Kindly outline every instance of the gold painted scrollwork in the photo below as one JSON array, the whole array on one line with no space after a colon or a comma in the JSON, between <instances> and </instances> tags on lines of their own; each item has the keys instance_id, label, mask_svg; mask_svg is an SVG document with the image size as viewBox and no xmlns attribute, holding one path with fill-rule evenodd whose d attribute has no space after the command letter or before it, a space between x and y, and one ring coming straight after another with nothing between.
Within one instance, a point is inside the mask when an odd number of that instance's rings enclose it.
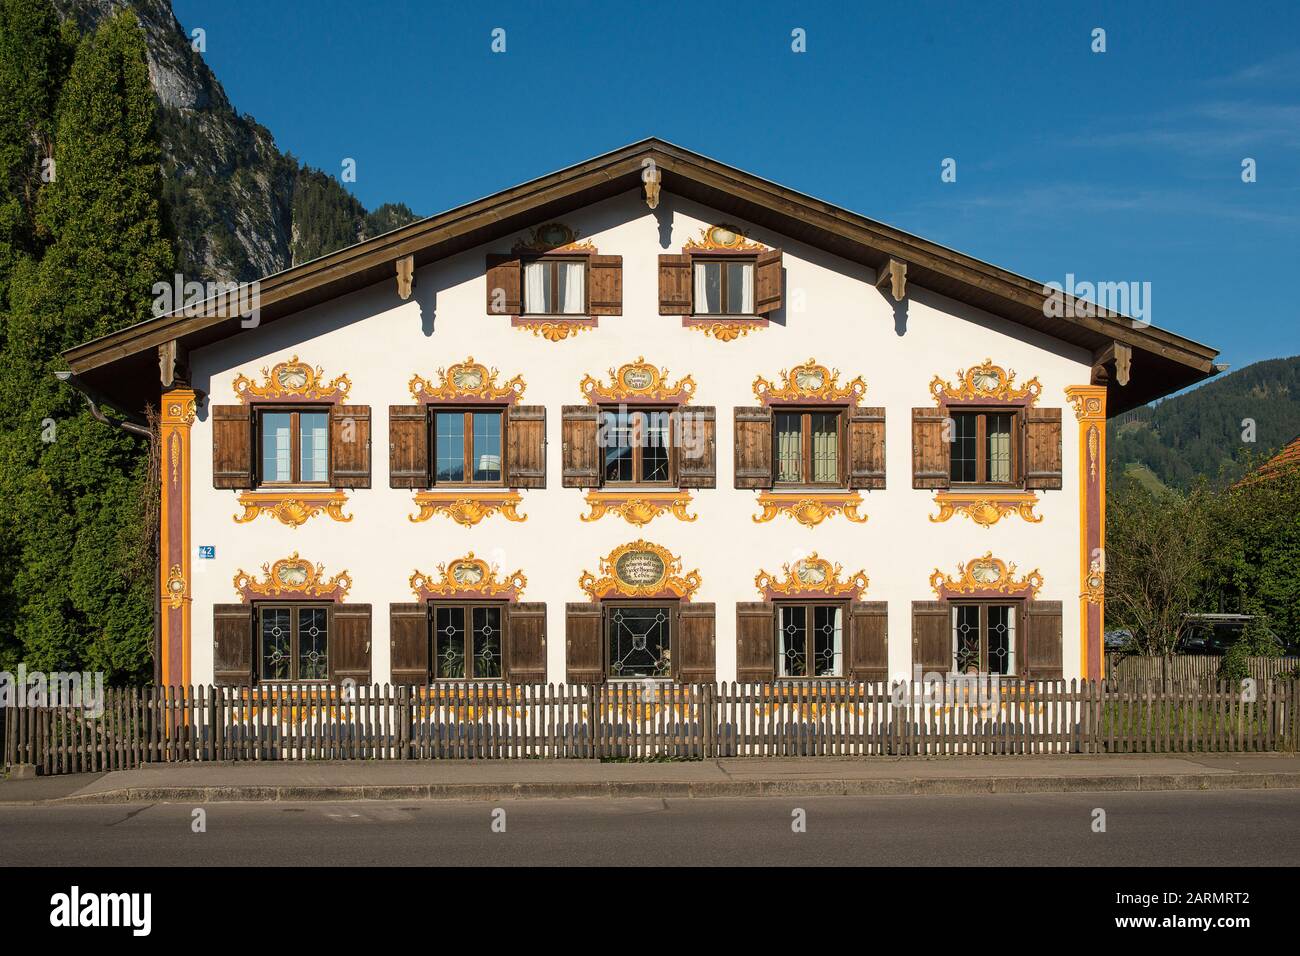
<instances>
[{"instance_id":1,"label":"gold painted scrollwork","mask_svg":"<svg viewBox=\"0 0 1300 956\"><path fill-rule=\"evenodd\" d=\"M187 595L187 587L182 566L174 563L169 570L165 587L169 606L174 609L180 608Z\"/></svg>"},{"instance_id":2,"label":"gold painted scrollwork","mask_svg":"<svg viewBox=\"0 0 1300 956\"><path fill-rule=\"evenodd\" d=\"M234 516L235 523L249 523L262 514L268 514L290 527L297 528L318 514L325 513L335 521L350 522L353 518L342 511L348 500L347 494L342 491L319 492L297 491L276 492L260 491L245 491L238 496L238 504L245 509L243 514Z\"/></svg>"},{"instance_id":3,"label":"gold painted scrollwork","mask_svg":"<svg viewBox=\"0 0 1300 956\"><path fill-rule=\"evenodd\" d=\"M656 493L652 492L638 492L621 493L591 491L584 498L590 513L580 516L582 521L591 522L611 513L619 515L631 524L642 527L655 518L669 512L680 521L693 522L699 517L688 512L692 497L689 491Z\"/></svg>"},{"instance_id":4,"label":"gold painted scrollwork","mask_svg":"<svg viewBox=\"0 0 1300 956\"><path fill-rule=\"evenodd\" d=\"M409 516L409 520L414 523L426 521L436 513L442 513L463 526L474 526L487 517L499 512L509 521L518 522L526 521L527 516L518 514L517 508L523 498L518 492L468 492L464 491L444 492L421 491L416 493L414 500L419 509L417 514Z\"/></svg>"},{"instance_id":5,"label":"gold painted scrollwork","mask_svg":"<svg viewBox=\"0 0 1300 956\"><path fill-rule=\"evenodd\" d=\"M352 581L348 571L342 571L326 581L323 565L313 563L304 559L295 551L290 556L262 566L265 580L259 581L252 575L242 570L237 571L233 579L235 588L245 601L261 597L279 598L286 597L315 598L342 601L350 589Z\"/></svg>"},{"instance_id":6,"label":"gold painted scrollwork","mask_svg":"<svg viewBox=\"0 0 1300 956\"><path fill-rule=\"evenodd\" d=\"M1082 596L1091 604L1101 604L1104 599L1105 585L1104 587L1105 574L1100 561L1095 558L1090 564L1089 570L1084 582L1084 590Z\"/></svg>"},{"instance_id":7,"label":"gold painted scrollwork","mask_svg":"<svg viewBox=\"0 0 1300 956\"><path fill-rule=\"evenodd\" d=\"M759 252L766 251L768 247L749 240L738 226L727 224L718 224L702 228L700 240L690 239L682 247L683 252L698 251Z\"/></svg>"},{"instance_id":8,"label":"gold painted scrollwork","mask_svg":"<svg viewBox=\"0 0 1300 956\"><path fill-rule=\"evenodd\" d=\"M807 362L781 372L784 384L779 388L761 375L753 381L753 391L758 400L765 405L775 402L795 402L800 401L841 402L856 406L865 395L867 387L865 380L859 375L842 387L838 385L839 371L829 369L810 358Z\"/></svg>"},{"instance_id":9,"label":"gold painted scrollwork","mask_svg":"<svg viewBox=\"0 0 1300 956\"><path fill-rule=\"evenodd\" d=\"M447 368L438 368L437 373L440 380L437 385L418 375L413 376L409 384L410 393L418 401L451 401L469 399L480 401L513 403L523 398L526 387L523 377L517 375L498 387L496 382L499 370L477 363L471 355L463 362L454 364Z\"/></svg>"},{"instance_id":10,"label":"gold painted scrollwork","mask_svg":"<svg viewBox=\"0 0 1300 956\"><path fill-rule=\"evenodd\" d=\"M752 320L742 321L725 321L706 319L697 319L686 324L687 328L693 329L722 342L734 341L743 336L748 335L751 330L765 328L767 323Z\"/></svg>"},{"instance_id":11,"label":"gold painted scrollwork","mask_svg":"<svg viewBox=\"0 0 1300 956\"><path fill-rule=\"evenodd\" d=\"M345 373L325 385L323 369L301 362L295 354L289 361L276 364L269 369L261 369L265 380L260 386L242 374L236 376L233 385L236 395L242 403L261 400L301 400L306 401L345 402L351 387L350 378Z\"/></svg>"},{"instance_id":12,"label":"gold painted scrollwork","mask_svg":"<svg viewBox=\"0 0 1300 956\"><path fill-rule=\"evenodd\" d=\"M557 320L544 320L521 318L514 323L515 327L531 331L534 336L540 337L552 342L561 341L577 334L595 327L594 323Z\"/></svg>"},{"instance_id":13,"label":"gold painted scrollwork","mask_svg":"<svg viewBox=\"0 0 1300 956\"><path fill-rule=\"evenodd\" d=\"M957 374L959 384L955 386L936 375L931 381L930 390L937 404L979 401L1022 402L1028 405L1036 404L1043 388L1036 376L1022 386L1013 385L1016 373L992 363L991 359L986 359L983 364L973 366L967 370L959 370Z\"/></svg>"},{"instance_id":14,"label":"gold painted scrollwork","mask_svg":"<svg viewBox=\"0 0 1300 956\"><path fill-rule=\"evenodd\" d=\"M957 513L962 513L982 527L990 527L1003 517L1014 513L1030 523L1040 523L1043 517L1033 512L1038 500L1034 492L975 493L945 492L941 491L935 494L935 502L939 507L939 513L928 518L932 522L945 522Z\"/></svg>"},{"instance_id":15,"label":"gold painted scrollwork","mask_svg":"<svg viewBox=\"0 0 1300 956\"><path fill-rule=\"evenodd\" d=\"M983 556L958 565L958 573L954 578L937 569L930 578L932 588L938 596L980 593L994 593L1006 595L1017 595L1026 594L1032 598L1042 586L1043 580L1039 571L1035 570L1017 579L1015 563L1009 564L988 552Z\"/></svg>"},{"instance_id":16,"label":"gold painted scrollwork","mask_svg":"<svg viewBox=\"0 0 1300 956\"><path fill-rule=\"evenodd\" d=\"M617 547L607 556L600 559L597 575L584 570L579 580L579 586L594 601L611 596L634 597L674 596L688 602L701 583L699 571L695 570L683 574L681 560L662 546L643 540L638 540Z\"/></svg>"},{"instance_id":17,"label":"gold painted scrollwork","mask_svg":"<svg viewBox=\"0 0 1300 956\"><path fill-rule=\"evenodd\" d=\"M416 571L410 576L409 583L417 598L424 599L472 595L476 597L517 599L522 596L528 580L520 570L502 579L485 560L476 557L472 551L462 557L450 562L438 564L438 578Z\"/></svg>"},{"instance_id":18,"label":"gold painted scrollwork","mask_svg":"<svg viewBox=\"0 0 1300 956\"><path fill-rule=\"evenodd\" d=\"M868 516L858 514L857 509L863 502L862 496L855 492L826 494L761 492L757 501L763 511L751 519L756 523L765 523L782 513L808 527L814 527L836 514L841 514L848 520L855 523L866 523Z\"/></svg>"},{"instance_id":19,"label":"gold painted scrollwork","mask_svg":"<svg viewBox=\"0 0 1300 956\"><path fill-rule=\"evenodd\" d=\"M697 386L691 376L687 375L679 379L675 385L668 385L668 372L666 368L657 368L640 356L637 360L609 370L610 384L606 386L590 375L585 375L580 384L580 390L589 404L616 403L632 401L652 401L688 404Z\"/></svg>"},{"instance_id":20,"label":"gold painted scrollwork","mask_svg":"<svg viewBox=\"0 0 1300 956\"><path fill-rule=\"evenodd\" d=\"M766 597L823 595L827 597L844 597L857 598L866 592L869 582L865 571L859 571L844 580L842 566L838 563L832 564L814 552L810 556L783 566L784 580L779 580L765 571L760 571L755 579L756 588Z\"/></svg>"}]
</instances>

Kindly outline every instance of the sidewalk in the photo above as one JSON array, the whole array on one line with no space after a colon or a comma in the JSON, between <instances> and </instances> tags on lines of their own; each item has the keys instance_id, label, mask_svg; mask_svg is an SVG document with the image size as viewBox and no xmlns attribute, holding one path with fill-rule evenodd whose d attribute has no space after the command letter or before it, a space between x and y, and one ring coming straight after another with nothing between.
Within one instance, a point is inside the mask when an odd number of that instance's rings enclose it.
<instances>
[{"instance_id":1,"label":"sidewalk","mask_svg":"<svg viewBox=\"0 0 1300 956\"><path fill-rule=\"evenodd\" d=\"M902 758L737 758L675 763L606 763L572 760L250 763L158 765L133 770L0 781L0 805L40 804L423 799L496 800L523 798L635 797L705 797L969 794L1052 792L1258 789L1300 788L1300 756L1272 754L1207 755L1041 756Z\"/></svg>"}]
</instances>

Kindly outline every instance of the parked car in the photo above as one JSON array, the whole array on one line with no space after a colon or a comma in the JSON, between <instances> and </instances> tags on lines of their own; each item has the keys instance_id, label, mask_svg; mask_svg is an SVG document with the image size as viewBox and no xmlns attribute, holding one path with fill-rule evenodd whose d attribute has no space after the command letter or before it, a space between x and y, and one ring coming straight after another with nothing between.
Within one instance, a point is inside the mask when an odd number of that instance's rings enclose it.
<instances>
[{"instance_id":1,"label":"parked car","mask_svg":"<svg viewBox=\"0 0 1300 956\"><path fill-rule=\"evenodd\" d=\"M1179 641L1175 648L1175 653L1193 655L1221 655L1242 636L1248 623L1254 619L1254 615L1238 614L1206 614L1185 614ZM1269 631L1280 650L1287 654L1295 653L1296 648L1288 646Z\"/></svg>"}]
</instances>

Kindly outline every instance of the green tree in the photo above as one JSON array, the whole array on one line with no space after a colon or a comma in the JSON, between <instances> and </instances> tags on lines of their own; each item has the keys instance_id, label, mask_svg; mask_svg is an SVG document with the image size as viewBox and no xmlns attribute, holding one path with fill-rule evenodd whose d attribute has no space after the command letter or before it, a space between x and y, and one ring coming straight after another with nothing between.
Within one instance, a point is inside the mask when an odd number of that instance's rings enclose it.
<instances>
[{"instance_id":1,"label":"green tree","mask_svg":"<svg viewBox=\"0 0 1300 956\"><path fill-rule=\"evenodd\" d=\"M62 349L148 318L152 283L170 273L174 256L160 225L159 150L154 131L154 99L148 76L144 39L134 14L127 11L107 20L80 43L58 101L54 138L57 178L38 195L34 222L51 239L39 261L21 261L12 278L10 319L5 340L6 375L0 385L0 400L16 419L0 458L5 504L12 509L18 559L10 594L16 597L14 629L29 667L102 669L113 678L146 676L150 669L154 562L139 538L148 506L146 443L93 420L77 397L52 379Z\"/></svg>"}]
</instances>

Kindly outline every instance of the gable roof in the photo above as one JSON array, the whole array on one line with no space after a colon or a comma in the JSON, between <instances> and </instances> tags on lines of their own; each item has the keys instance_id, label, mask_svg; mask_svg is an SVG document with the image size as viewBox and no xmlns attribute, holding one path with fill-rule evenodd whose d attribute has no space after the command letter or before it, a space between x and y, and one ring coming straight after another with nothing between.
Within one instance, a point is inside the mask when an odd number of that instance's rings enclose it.
<instances>
[{"instance_id":1,"label":"gable roof","mask_svg":"<svg viewBox=\"0 0 1300 956\"><path fill-rule=\"evenodd\" d=\"M1132 346L1131 376L1128 385L1108 384L1108 414L1117 414L1215 375L1216 349L1097 307L1093 317L1057 318L1045 314L1046 295L1042 284L652 137L264 278L260 283L260 322L270 323L327 300L385 281L394 283L396 260L411 254L417 268L641 186L643 161L652 160L662 173L662 189L750 223L879 270L892 256L908 263L908 282L1001 316L1098 354L1116 342ZM191 350L241 332L240 320L215 309L195 317L174 311L69 349L63 356L75 375L111 400L132 410L158 398L159 384L157 347L176 339Z\"/></svg>"}]
</instances>

